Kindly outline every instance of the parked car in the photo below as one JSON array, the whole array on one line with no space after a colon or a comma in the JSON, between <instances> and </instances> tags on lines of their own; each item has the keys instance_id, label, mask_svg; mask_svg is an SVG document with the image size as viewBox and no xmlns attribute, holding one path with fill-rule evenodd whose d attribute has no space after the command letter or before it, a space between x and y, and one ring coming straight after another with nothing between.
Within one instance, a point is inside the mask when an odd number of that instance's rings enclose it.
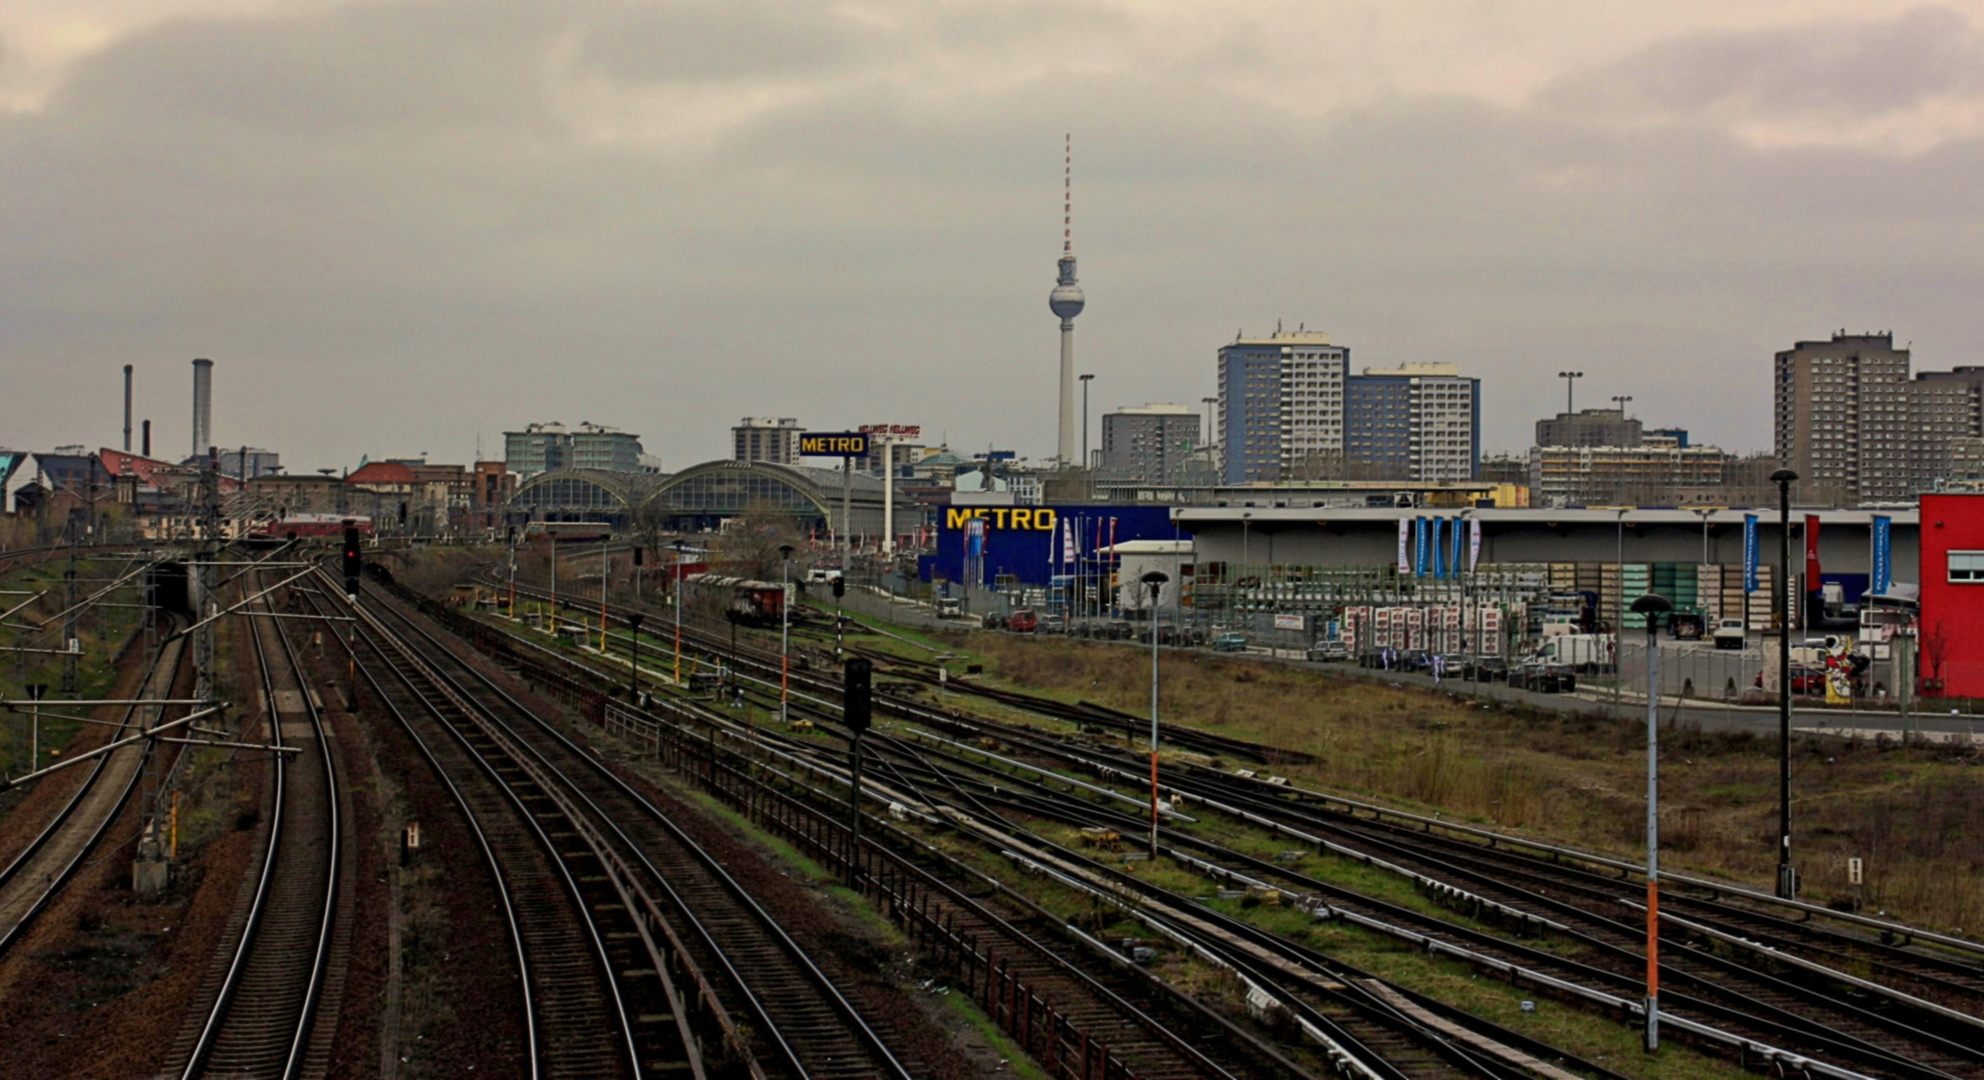
<instances>
[{"instance_id":1,"label":"parked car","mask_svg":"<svg viewBox=\"0 0 1984 1080\"><path fill-rule=\"evenodd\" d=\"M1036 613L1029 609L1020 609L1011 613L1005 621L1007 628L1018 633L1033 633L1038 629L1039 618Z\"/></svg>"},{"instance_id":2,"label":"parked car","mask_svg":"<svg viewBox=\"0 0 1984 1080\"><path fill-rule=\"evenodd\" d=\"M1504 658L1491 656L1473 658L1462 675L1469 680L1484 682L1509 681L1510 666Z\"/></svg>"},{"instance_id":3,"label":"parked car","mask_svg":"<svg viewBox=\"0 0 1984 1080\"><path fill-rule=\"evenodd\" d=\"M1538 661L1530 661L1509 669L1508 682L1511 687L1546 693L1570 692L1575 689L1575 672L1571 665Z\"/></svg>"},{"instance_id":4,"label":"parked car","mask_svg":"<svg viewBox=\"0 0 1984 1080\"><path fill-rule=\"evenodd\" d=\"M1349 659L1348 647L1339 641L1317 641L1307 651L1307 659L1312 662L1343 662Z\"/></svg>"},{"instance_id":5,"label":"parked car","mask_svg":"<svg viewBox=\"0 0 1984 1080\"><path fill-rule=\"evenodd\" d=\"M1009 618L1003 613L993 612L982 615L982 626L986 629L1005 629Z\"/></svg>"},{"instance_id":6,"label":"parked car","mask_svg":"<svg viewBox=\"0 0 1984 1080\"><path fill-rule=\"evenodd\" d=\"M1038 617L1035 629L1037 633L1065 633L1067 629L1067 620L1063 615L1049 613Z\"/></svg>"},{"instance_id":7,"label":"parked car","mask_svg":"<svg viewBox=\"0 0 1984 1080\"><path fill-rule=\"evenodd\" d=\"M1807 666L1794 664L1791 669L1791 689L1793 694L1824 694L1826 687L1826 675L1824 671ZM1765 685L1761 671L1756 677L1753 685L1760 688Z\"/></svg>"},{"instance_id":8,"label":"parked car","mask_svg":"<svg viewBox=\"0 0 1984 1080\"><path fill-rule=\"evenodd\" d=\"M1392 669L1409 672L1429 671L1431 654L1427 650L1419 649L1409 649L1398 652L1392 662Z\"/></svg>"},{"instance_id":9,"label":"parked car","mask_svg":"<svg viewBox=\"0 0 1984 1080\"><path fill-rule=\"evenodd\" d=\"M1212 649L1217 652L1243 652L1247 647L1247 639L1242 633L1228 632L1217 635L1211 643Z\"/></svg>"}]
</instances>

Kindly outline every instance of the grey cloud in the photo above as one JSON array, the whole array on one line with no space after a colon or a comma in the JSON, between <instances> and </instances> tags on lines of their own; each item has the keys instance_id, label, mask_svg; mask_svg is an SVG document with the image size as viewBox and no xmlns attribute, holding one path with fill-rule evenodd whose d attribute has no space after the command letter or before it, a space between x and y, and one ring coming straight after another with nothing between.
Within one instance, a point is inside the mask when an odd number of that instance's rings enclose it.
<instances>
[{"instance_id":1,"label":"grey cloud","mask_svg":"<svg viewBox=\"0 0 1984 1080\"><path fill-rule=\"evenodd\" d=\"M424 448L466 458L474 437L531 419L597 420L638 430L674 465L722 453L724 426L743 414L801 415L808 423L918 422L966 447L994 442L1037 455L1051 442L1055 329L1044 303L1060 241L1060 133L1077 134L1076 239L1090 306L1077 325L1078 351L1101 406L1204 395L1219 342L1282 318L1328 329L1364 364L1450 359L1486 379L1489 448L1517 445L1566 362L1593 373L1587 393L1632 393L1643 413L1741 449L1767 445L1767 356L1785 341L1842 325L1894 327L1924 348L1923 363L1974 362L1984 318L1967 285L1984 269L1984 147L1972 139L1904 159L1843 149L1757 150L1702 122L1631 126L1550 105L1512 109L1453 99L1401 99L1317 118L1281 114L1222 91L1217 60L1012 81L997 92L916 92L883 80L844 78L877 55L982 41L986 58L1030 50L1041 12L918 16L896 32L801 48L831 9L799 10L778 79L814 63L815 91L693 151L589 142L563 126L536 67L563 41L625 37L631 49L596 69L630 85L671 78L750 91L751 36L766 10L740 8L697 75L668 58L666 37L726 16L661 8L641 49L621 6L367 5L320 18L184 23L134 37L86 63L41 113L0 119L0 354L9 357L9 391L46 403L0 441L36 445L113 437L116 365L139 362L143 406L177 446L187 358L218 360L220 437L279 446L302 468ZM1112 20L1071 8L1077 29Z\"/></svg>"},{"instance_id":2,"label":"grey cloud","mask_svg":"<svg viewBox=\"0 0 1984 1080\"><path fill-rule=\"evenodd\" d=\"M1938 95L1973 97L1984 90L1984 35L1960 14L1943 7L1919 7L1885 20L1824 23L1736 32L1694 34L1661 43L1615 63L1562 81L1539 95L1539 102L1548 106L1607 115L1693 114L1721 107L1764 118L1816 113L1865 118L1911 109Z\"/></svg>"}]
</instances>

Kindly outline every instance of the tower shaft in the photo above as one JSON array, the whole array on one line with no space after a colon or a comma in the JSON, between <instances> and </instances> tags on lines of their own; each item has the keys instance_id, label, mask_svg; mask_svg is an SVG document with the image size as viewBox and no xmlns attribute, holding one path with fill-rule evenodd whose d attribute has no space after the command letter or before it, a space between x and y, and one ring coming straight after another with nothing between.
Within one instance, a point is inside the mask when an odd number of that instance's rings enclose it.
<instances>
[{"instance_id":1,"label":"tower shaft","mask_svg":"<svg viewBox=\"0 0 1984 1080\"><path fill-rule=\"evenodd\" d=\"M1076 375L1074 361L1074 326L1072 318L1063 318L1060 323L1060 367L1058 457L1063 464L1078 464L1085 467L1086 463L1076 461L1078 454L1076 440L1077 421L1076 388Z\"/></svg>"}]
</instances>

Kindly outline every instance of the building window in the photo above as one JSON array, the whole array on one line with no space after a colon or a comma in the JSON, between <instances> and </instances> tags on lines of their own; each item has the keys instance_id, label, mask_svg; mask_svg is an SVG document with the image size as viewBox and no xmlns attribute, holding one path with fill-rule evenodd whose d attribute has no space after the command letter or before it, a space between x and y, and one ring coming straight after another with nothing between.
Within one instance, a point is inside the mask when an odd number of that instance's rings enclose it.
<instances>
[{"instance_id":1,"label":"building window","mask_svg":"<svg viewBox=\"0 0 1984 1080\"><path fill-rule=\"evenodd\" d=\"M1947 579L1951 582L1975 583L1984 582L1984 551L1950 551L1948 557Z\"/></svg>"}]
</instances>

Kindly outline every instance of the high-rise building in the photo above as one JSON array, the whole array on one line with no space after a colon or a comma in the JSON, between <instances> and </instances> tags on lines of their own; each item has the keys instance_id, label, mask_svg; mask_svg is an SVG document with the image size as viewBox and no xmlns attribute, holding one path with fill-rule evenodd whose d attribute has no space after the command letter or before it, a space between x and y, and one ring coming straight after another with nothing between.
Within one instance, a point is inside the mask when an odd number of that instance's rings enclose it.
<instances>
[{"instance_id":1,"label":"high-rise building","mask_svg":"<svg viewBox=\"0 0 1984 1080\"><path fill-rule=\"evenodd\" d=\"M1957 440L1984 437L1984 367L1962 366L1946 372L1918 372L1908 387L1908 413L1911 423L1911 454L1916 492L1935 490L1968 469L1959 467L1956 452Z\"/></svg>"},{"instance_id":2,"label":"high-rise building","mask_svg":"<svg viewBox=\"0 0 1984 1080\"><path fill-rule=\"evenodd\" d=\"M1399 478L1424 483L1462 482L1474 479L1479 456L1479 379L1460 376L1454 364L1420 363L1387 370L1369 369L1347 380L1344 449L1345 465L1369 469L1379 478Z\"/></svg>"},{"instance_id":3,"label":"high-rise building","mask_svg":"<svg viewBox=\"0 0 1984 1080\"><path fill-rule=\"evenodd\" d=\"M1726 487L1725 471L1730 459L1718 448L1710 446L1682 447L1673 437L1649 436L1637 446L1538 446L1530 448L1530 484L1532 505L1554 507L1685 505L1719 501Z\"/></svg>"},{"instance_id":4,"label":"high-rise building","mask_svg":"<svg viewBox=\"0 0 1984 1080\"><path fill-rule=\"evenodd\" d=\"M1225 484L1295 479L1404 479L1434 483L1472 480L1479 457L1479 380L1461 376L1452 364L1413 364L1349 375L1349 349L1330 345L1325 334L1300 330L1292 333L1279 330L1267 338L1240 338L1219 351L1219 431Z\"/></svg>"},{"instance_id":5,"label":"high-rise building","mask_svg":"<svg viewBox=\"0 0 1984 1080\"><path fill-rule=\"evenodd\" d=\"M537 474L567 467L571 433L562 424L554 423L528 423L523 431L505 433L505 464L508 473L524 479Z\"/></svg>"},{"instance_id":6,"label":"high-rise building","mask_svg":"<svg viewBox=\"0 0 1984 1080\"><path fill-rule=\"evenodd\" d=\"M523 432L505 432L505 466L510 475L524 479L539 473L569 468L621 472L646 471L641 462L643 451L638 436L613 427L587 422L581 423L575 432L556 422L527 424Z\"/></svg>"},{"instance_id":7,"label":"high-rise building","mask_svg":"<svg viewBox=\"0 0 1984 1080\"><path fill-rule=\"evenodd\" d=\"M1909 350L1893 348L1891 334L1840 334L1827 341L1802 341L1776 354L1774 375L1775 449L1778 459L1801 476L1801 493L1807 500L1847 505L1906 500L1914 496L1914 440L1910 435Z\"/></svg>"},{"instance_id":8,"label":"high-rise building","mask_svg":"<svg viewBox=\"0 0 1984 1080\"><path fill-rule=\"evenodd\" d=\"M643 452L639 437L616 428L584 421L571 435L570 468L620 472L643 472L641 461Z\"/></svg>"},{"instance_id":9,"label":"high-rise building","mask_svg":"<svg viewBox=\"0 0 1984 1080\"><path fill-rule=\"evenodd\" d=\"M1570 447L1593 446L1632 447L1640 445L1644 433L1641 421L1626 417L1623 408L1607 409L1585 409L1574 413L1566 412L1558 413L1554 418L1536 421L1535 445L1543 447Z\"/></svg>"},{"instance_id":10,"label":"high-rise building","mask_svg":"<svg viewBox=\"0 0 1984 1080\"><path fill-rule=\"evenodd\" d=\"M1189 405L1149 403L1139 407L1123 407L1102 417L1102 470L1107 476L1155 485L1180 484L1188 461L1199 442L1199 415Z\"/></svg>"},{"instance_id":11,"label":"high-rise building","mask_svg":"<svg viewBox=\"0 0 1984 1080\"><path fill-rule=\"evenodd\" d=\"M800 463L800 442L802 431L797 418L744 417L739 424L733 427L733 459L739 461L766 461L778 464L795 465Z\"/></svg>"},{"instance_id":12,"label":"high-rise building","mask_svg":"<svg viewBox=\"0 0 1984 1080\"><path fill-rule=\"evenodd\" d=\"M1278 328L1271 336L1249 339L1243 335L1218 351L1218 425L1223 457L1223 480L1230 484L1277 480L1294 473L1298 465L1315 458L1339 459L1344 451L1344 396L1350 350L1329 343L1327 334L1302 330L1287 333Z\"/></svg>"}]
</instances>

